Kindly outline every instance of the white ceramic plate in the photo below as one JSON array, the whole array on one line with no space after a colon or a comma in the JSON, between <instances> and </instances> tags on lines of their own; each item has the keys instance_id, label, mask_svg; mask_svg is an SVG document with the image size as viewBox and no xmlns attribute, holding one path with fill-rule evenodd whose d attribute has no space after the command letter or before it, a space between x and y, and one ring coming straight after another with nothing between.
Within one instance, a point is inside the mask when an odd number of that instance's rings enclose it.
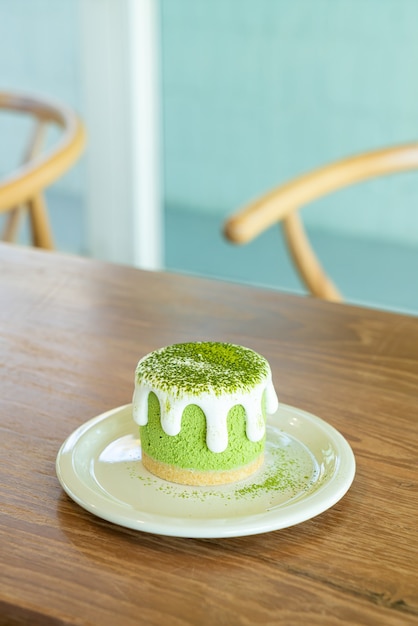
<instances>
[{"instance_id":1,"label":"white ceramic plate","mask_svg":"<svg viewBox=\"0 0 418 626\"><path fill-rule=\"evenodd\" d=\"M64 442L57 456L56 469L58 478L64 490L77 503L92 513L111 522L134 529L162 535L203 538L228 537L258 534L291 526L309 519L323 512L340 500L350 487L355 473L355 460L351 448L341 434L320 418L298 409L281 404L279 410L268 421L265 464L257 473L241 482L219 487L186 487L158 479L148 472L141 464L141 450L137 427L132 418L132 404L117 408L96 417L80 427Z\"/></svg>"}]
</instances>

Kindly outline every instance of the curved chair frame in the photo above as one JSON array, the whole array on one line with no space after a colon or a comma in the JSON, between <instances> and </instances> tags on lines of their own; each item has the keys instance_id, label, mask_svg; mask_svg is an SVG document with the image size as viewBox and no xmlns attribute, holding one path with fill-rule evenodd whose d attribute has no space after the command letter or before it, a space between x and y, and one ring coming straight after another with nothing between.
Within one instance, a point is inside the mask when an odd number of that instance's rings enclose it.
<instances>
[{"instance_id":1,"label":"curved chair frame","mask_svg":"<svg viewBox=\"0 0 418 626\"><path fill-rule=\"evenodd\" d=\"M272 190L248 205L226 221L224 229L225 236L232 242L241 244L249 242L276 222L282 222L285 238L290 254L303 281L312 295L331 301L342 301L342 296L330 278L326 274L310 244L298 212L303 206L321 197L356 183L381 176L411 170L418 168L418 142L394 147L372 151L347 158L317 169Z\"/></svg>"},{"instance_id":2,"label":"curved chair frame","mask_svg":"<svg viewBox=\"0 0 418 626\"><path fill-rule=\"evenodd\" d=\"M22 205L27 205L29 212L33 243L36 246L53 249L52 237L42 192L73 165L83 151L85 144L85 129L79 117L70 109L60 104L33 96L4 92L0 92L0 109L26 114L36 118L37 124L30 145L22 165L0 181L0 212L11 211L5 231L4 240L12 241L17 228ZM40 152L44 133L48 124L55 124L62 128L62 132L58 141L54 146L44 152Z\"/></svg>"}]
</instances>

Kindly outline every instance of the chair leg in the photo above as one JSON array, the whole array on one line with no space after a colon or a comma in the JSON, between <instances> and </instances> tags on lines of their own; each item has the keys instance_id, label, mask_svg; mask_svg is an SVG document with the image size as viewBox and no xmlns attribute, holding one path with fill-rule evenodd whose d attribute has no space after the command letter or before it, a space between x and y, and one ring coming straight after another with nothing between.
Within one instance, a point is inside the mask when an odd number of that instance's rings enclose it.
<instances>
[{"instance_id":1,"label":"chair leg","mask_svg":"<svg viewBox=\"0 0 418 626\"><path fill-rule=\"evenodd\" d=\"M17 206L12 209L7 215L1 239L6 242L12 242L16 241L19 229L21 218L25 208L21 206Z\"/></svg>"},{"instance_id":2,"label":"chair leg","mask_svg":"<svg viewBox=\"0 0 418 626\"><path fill-rule=\"evenodd\" d=\"M294 211L285 217L281 223L284 231L287 246L300 275L311 294L316 297L335 302L342 302L343 298L331 280L325 273L308 239L298 212Z\"/></svg>"},{"instance_id":3,"label":"chair leg","mask_svg":"<svg viewBox=\"0 0 418 626\"><path fill-rule=\"evenodd\" d=\"M42 194L39 194L28 201L28 208L31 228L32 240L34 246L50 250L54 250L54 244L45 202Z\"/></svg>"}]
</instances>

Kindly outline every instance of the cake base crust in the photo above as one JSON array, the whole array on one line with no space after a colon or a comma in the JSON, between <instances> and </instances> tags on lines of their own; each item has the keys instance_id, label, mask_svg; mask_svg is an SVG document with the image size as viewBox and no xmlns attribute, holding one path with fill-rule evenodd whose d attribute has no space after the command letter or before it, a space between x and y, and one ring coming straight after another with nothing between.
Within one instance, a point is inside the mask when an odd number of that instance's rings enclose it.
<instances>
[{"instance_id":1,"label":"cake base crust","mask_svg":"<svg viewBox=\"0 0 418 626\"><path fill-rule=\"evenodd\" d=\"M247 465L229 470L213 471L203 471L181 468L153 459L142 451L142 460L143 464L148 471L160 478L175 483L193 486L208 486L228 484L242 480L248 477L256 471L263 464L264 458L264 454L260 454L254 461Z\"/></svg>"}]
</instances>

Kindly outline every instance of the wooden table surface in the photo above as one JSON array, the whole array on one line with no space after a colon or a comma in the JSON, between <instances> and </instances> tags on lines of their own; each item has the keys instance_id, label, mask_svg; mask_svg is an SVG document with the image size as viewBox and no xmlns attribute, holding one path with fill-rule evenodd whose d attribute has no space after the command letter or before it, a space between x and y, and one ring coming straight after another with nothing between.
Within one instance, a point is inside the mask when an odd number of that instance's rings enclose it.
<instances>
[{"instance_id":1,"label":"wooden table surface","mask_svg":"<svg viewBox=\"0 0 418 626\"><path fill-rule=\"evenodd\" d=\"M82 259L0 245L0 436L1 446L0 489L0 624L203 625L337 624L406 625L418 623L418 318L332 304L248 287L164 273L153 273ZM157 536L119 527L89 514L65 495L55 475L55 459L61 443L77 427L95 415L131 401L134 369L140 356L162 345L189 340L222 340L247 345L268 357L281 401L318 415L338 429L352 446L358 466L354 484L342 500L318 517L287 529L253 536L222 539L189 539Z\"/></svg>"}]
</instances>

